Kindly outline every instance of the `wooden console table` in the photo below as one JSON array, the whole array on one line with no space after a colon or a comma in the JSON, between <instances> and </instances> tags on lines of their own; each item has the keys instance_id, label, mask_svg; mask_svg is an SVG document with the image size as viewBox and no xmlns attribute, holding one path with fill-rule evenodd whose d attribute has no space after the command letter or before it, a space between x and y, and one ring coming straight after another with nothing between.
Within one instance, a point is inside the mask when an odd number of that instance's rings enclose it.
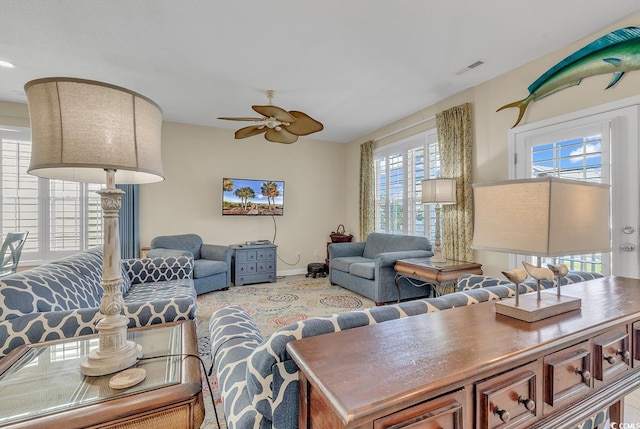
<instances>
[{"instance_id":1,"label":"wooden console table","mask_svg":"<svg viewBox=\"0 0 640 429\"><path fill-rule=\"evenodd\" d=\"M416 287L432 287L434 297L455 291L455 287L450 287L455 284L461 274L482 274L482 265L474 262L465 262L449 260L442 263L431 262L429 258L412 258L397 261L394 268L397 273L395 280L395 284L398 292L398 303L401 299L400 292L399 280L404 278L411 284Z\"/></svg>"},{"instance_id":2,"label":"wooden console table","mask_svg":"<svg viewBox=\"0 0 640 429\"><path fill-rule=\"evenodd\" d=\"M608 277L562 287L563 294L582 298L582 308L558 316L529 323L495 313L495 302L487 302L394 320L368 326L307 338L289 343L288 350L300 369L299 425L300 429L337 428L379 429L390 428L551 428L558 429L574 427L599 411L609 409L611 422L624 422L623 397L640 387L640 280L618 277Z\"/></svg>"},{"instance_id":3,"label":"wooden console table","mask_svg":"<svg viewBox=\"0 0 640 429\"><path fill-rule=\"evenodd\" d=\"M199 429L204 417L204 408L199 360L195 357L181 355L198 353L195 323L191 321L184 321L128 330L128 337L143 346L143 358L158 358L140 361L137 367L146 369L146 379L139 384L126 389L116 390L109 386L110 375L95 377L83 376L80 372L80 360L99 344L97 336L86 336L78 338L52 341L19 347L0 360L0 427L13 429L24 428L118 428L170 428Z\"/></svg>"}]
</instances>

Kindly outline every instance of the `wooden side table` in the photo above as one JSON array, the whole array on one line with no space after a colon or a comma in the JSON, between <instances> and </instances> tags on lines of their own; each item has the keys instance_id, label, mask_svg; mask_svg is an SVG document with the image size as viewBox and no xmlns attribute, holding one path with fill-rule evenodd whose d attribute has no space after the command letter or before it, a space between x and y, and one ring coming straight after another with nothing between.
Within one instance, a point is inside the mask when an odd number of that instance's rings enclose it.
<instances>
[{"instance_id":1,"label":"wooden side table","mask_svg":"<svg viewBox=\"0 0 640 429\"><path fill-rule=\"evenodd\" d=\"M395 284L398 291L398 303L401 299L399 281L405 279L414 286L419 287L431 287L433 292L434 296L440 296L455 291L455 284L461 274L482 274L482 265L474 262L465 262L449 260L442 263L434 263L430 262L430 258L412 258L397 261L394 268L396 272Z\"/></svg>"},{"instance_id":2,"label":"wooden side table","mask_svg":"<svg viewBox=\"0 0 640 429\"><path fill-rule=\"evenodd\" d=\"M109 380L114 374L89 378L80 373L80 360L99 344L97 336L51 341L19 347L0 361L0 428L63 428L68 429L89 427L112 428L179 428L198 429L204 419L204 408L199 360L184 354L198 354L195 322L183 321L129 330L128 337L143 347L144 358L157 358L140 361L137 367L146 369L146 379L139 384L126 389L116 390L109 387Z\"/></svg>"}]
</instances>

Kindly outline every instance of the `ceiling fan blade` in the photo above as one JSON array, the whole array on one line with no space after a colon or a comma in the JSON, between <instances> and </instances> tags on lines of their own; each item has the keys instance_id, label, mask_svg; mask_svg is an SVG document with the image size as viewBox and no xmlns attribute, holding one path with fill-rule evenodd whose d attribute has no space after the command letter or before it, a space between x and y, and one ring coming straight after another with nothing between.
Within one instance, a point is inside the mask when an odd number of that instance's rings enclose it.
<instances>
[{"instance_id":1,"label":"ceiling fan blade","mask_svg":"<svg viewBox=\"0 0 640 429\"><path fill-rule=\"evenodd\" d=\"M260 122L264 120L264 118L243 117L242 117L219 117L216 119L224 120L243 121L251 121Z\"/></svg>"},{"instance_id":2,"label":"ceiling fan blade","mask_svg":"<svg viewBox=\"0 0 640 429\"><path fill-rule=\"evenodd\" d=\"M283 128L281 128L278 130L275 128L266 130L265 137L268 141L288 144L296 142L298 140L298 136L290 133Z\"/></svg>"},{"instance_id":3,"label":"ceiling fan blade","mask_svg":"<svg viewBox=\"0 0 640 429\"><path fill-rule=\"evenodd\" d=\"M236 139L240 139L249 137L263 133L268 129L264 126L260 125L261 126L250 126L239 129L235 132L235 137Z\"/></svg>"},{"instance_id":4,"label":"ceiling fan blade","mask_svg":"<svg viewBox=\"0 0 640 429\"><path fill-rule=\"evenodd\" d=\"M285 110L279 107L272 105L265 105L263 106L259 105L255 105L251 108L258 113L266 117L273 117L279 121L284 122L291 123L296 121L295 117Z\"/></svg>"},{"instance_id":5,"label":"ceiling fan blade","mask_svg":"<svg viewBox=\"0 0 640 429\"><path fill-rule=\"evenodd\" d=\"M324 128L323 124L317 121L306 114L302 112L296 111L290 111L289 113L296 118L296 121L291 123L290 125L285 126L286 130L293 134L300 136L311 134L320 131Z\"/></svg>"}]
</instances>

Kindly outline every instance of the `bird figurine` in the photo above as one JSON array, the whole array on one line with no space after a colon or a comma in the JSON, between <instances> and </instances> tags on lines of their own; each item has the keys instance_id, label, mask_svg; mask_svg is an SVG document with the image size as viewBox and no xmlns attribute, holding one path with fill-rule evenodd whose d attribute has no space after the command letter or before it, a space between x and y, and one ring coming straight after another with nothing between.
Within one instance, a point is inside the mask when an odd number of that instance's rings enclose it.
<instances>
[{"instance_id":1,"label":"bird figurine","mask_svg":"<svg viewBox=\"0 0 640 429\"><path fill-rule=\"evenodd\" d=\"M513 270L507 271L502 271L502 274L510 281L515 284L515 306L519 306L519 284L523 282L527 277L528 275L525 269L518 268Z\"/></svg>"},{"instance_id":2,"label":"bird figurine","mask_svg":"<svg viewBox=\"0 0 640 429\"><path fill-rule=\"evenodd\" d=\"M545 280L553 281L554 278L553 273L550 269L536 266L525 261L522 261L523 266L529 275L533 278L537 280L536 292L537 294L537 300L542 301L540 284L542 280L547 279Z\"/></svg>"},{"instance_id":3,"label":"bird figurine","mask_svg":"<svg viewBox=\"0 0 640 429\"><path fill-rule=\"evenodd\" d=\"M538 267L525 261L522 261L523 266L524 266L527 273L533 278L537 280L542 280L546 279L553 282L554 276L553 271L548 268Z\"/></svg>"},{"instance_id":4,"label":"bird figurine","mask_svg":"<svg viewBox=\"0 0 640 429\"><path fill-rule=\"evenodd\" d=\"M557 297L560 298L561 296L560 287L561 285L560 278L566 276L569 270L567 266L565 264L557 265L547 264L547 266L553 273L557 278L556 284L557 290Z\"/></svg>"},{"instance_id":5,"label":"bird figurine","mask_svg":"<svg viewBox=\"0 0 640 429\"><path fill-rule=\"evenodd\" d=\"M567 274L569 270L567 266L563 264L559 265L557 265L547 264L547 266L553 273L556 277L563 277Z\"/></svg>"},{"instance_id":6,"label":"bird figurine","mask_svg":"<svg viewBox=\"0 0 640 429\"><path fill-rule=\"evenodd\" d=\"M509 280L515 284L519 284L521 283L527 278L528 274L525 269L520 268L519 268L509 271L502 271L502 274Z\"/></svg>"}]
</instances>

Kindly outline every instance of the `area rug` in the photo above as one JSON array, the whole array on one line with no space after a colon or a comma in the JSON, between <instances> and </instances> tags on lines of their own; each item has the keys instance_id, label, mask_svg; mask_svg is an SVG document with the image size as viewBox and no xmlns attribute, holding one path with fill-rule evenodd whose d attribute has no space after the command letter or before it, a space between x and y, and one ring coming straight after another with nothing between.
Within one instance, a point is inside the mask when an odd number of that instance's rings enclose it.
<instances>
[{"instance_id":1,"label":"area rug","mask_svg":"<svg viewBox=\"0 0 640 429\"><path fill-rule=\"evenodd\" d=\"M312 317L337 313L376 306L373 301L338 286L332 286L326 278L308 278L303 275L296 275L278 279L277 283L265 283L233 287L226 291L218 291L198 296L197 311L199 351L208 370L211 364L209 329L209 323L211 316L216 310L229 305L236 305L245 309L249 313L264 337L271 335L274 331L283 326ZM218 425L211 401L209 388L213 392L220 428L226 428L221 402L218 392L217 380L214 373L207 379L203 373L203 391L206 413L201 429L217 429Z\"/></svg>"}]
</instances>

